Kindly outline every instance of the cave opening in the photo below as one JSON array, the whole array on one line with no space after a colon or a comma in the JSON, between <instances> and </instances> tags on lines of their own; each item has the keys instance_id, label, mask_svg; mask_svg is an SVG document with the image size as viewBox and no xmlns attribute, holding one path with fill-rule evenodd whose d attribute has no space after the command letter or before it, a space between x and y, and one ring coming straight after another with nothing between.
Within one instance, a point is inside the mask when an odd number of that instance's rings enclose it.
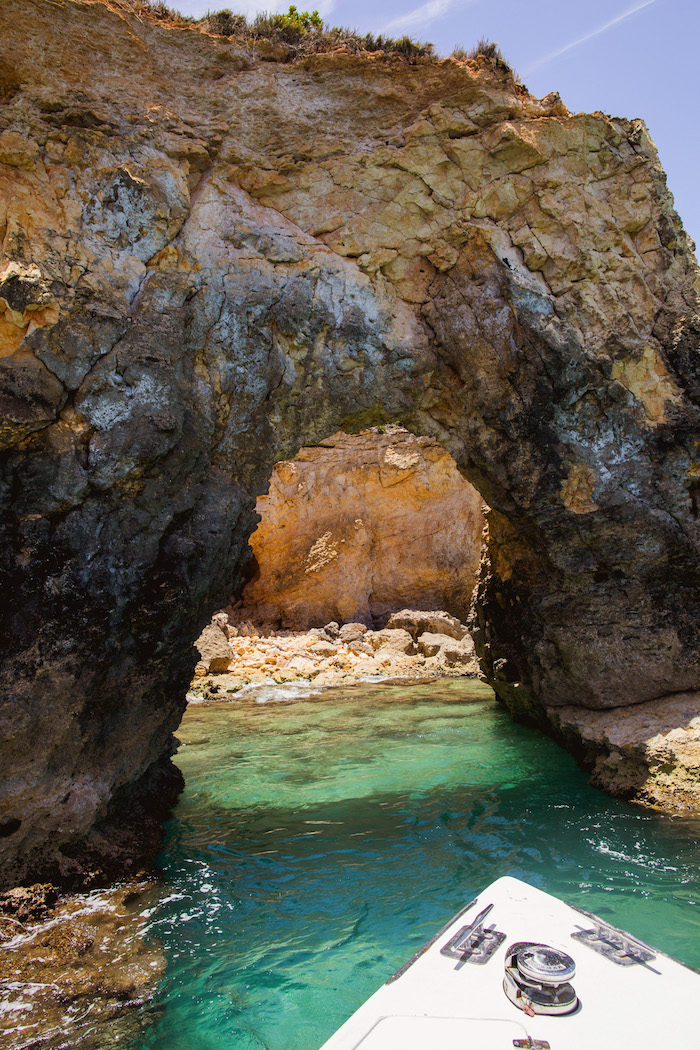
<instances>
[{"instance_id":1,"label":"cave opening","mask_svg":"<svg viewBox=\"0 0 700 1050\"><path fill-rule=\"evenodd\" d=\"M433 438L419 437L399 424L383 424L352 434L339 431L274 466L267 491L257 501L258 526L250 538L251 555L242 570L242 580L228 607L217 612L196 643L199 655L194 686L218 693L233 676L233 686L265 676L279 682L320 674L320 683L335 684L340 675L417 670L419 662L428 673L477 671L467 626L480 564L486 509L480 494L461 474L451 453ZM311 631L313 653L286 643L287 636L299 636Z\"/></svg>"}]
</instances>

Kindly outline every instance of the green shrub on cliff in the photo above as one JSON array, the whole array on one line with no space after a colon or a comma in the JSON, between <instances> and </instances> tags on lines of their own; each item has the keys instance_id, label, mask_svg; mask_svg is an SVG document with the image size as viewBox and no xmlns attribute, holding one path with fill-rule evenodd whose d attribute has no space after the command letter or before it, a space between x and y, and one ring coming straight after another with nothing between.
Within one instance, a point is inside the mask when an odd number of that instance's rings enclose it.
<instances>
[{"instance_id":1,"label":"green shrub on cliff","mask_svg":"<svg viewBox=\"0 0 700 1050\"><path fill-rule=\"evenodd\" d=\"M250 24L245 15L233 13L230 9L223 9L217 12L208 12L198 23L206 32L226 36L242 36L265 39L297 45L307 34L320 32L323 28L323 22L317 10L311 12L298 10L293 4L287 13L267 14L259 14Z\"/></svg>"},{"instance_id":2,"label":"green shrub on cliff","mask_svg":"<svg viewBox=\"0 0 700 1050\"><path fill-rule=\"evenodd\" d=\"M407 36L396 39L379 35L368 34L362 35L348 28L325 26L317 10L300 12L293 4L286 13L274 14L259 14L250 22L245 15L233 13L230 9L207 13L196 25L205 32L240 39L241 43L250 44L257 40L267 40L273 43L285 44L294 49L294 54L304 54L326 52L339 49L353 53L365 52L395 54L409 60L434 56L434 45L417 43Z\"/></svg>"},{"instance_id":3,"label":"green shrub on cliff","mask_svg":"<svg viewBox=\"0 0 700 1050\"><path fill-rule=\"evenodd\" d=\"M305 36L320 32L323 28L323 22L316 9L311 14L307 11L299 12L293 4L286 14L259 14L249 27L253 36L291 44L299 44Z\"/></svg>"},{"instance_id":4,"label":"green shrub on cliff","mask_svg":"<svg viewBox=\"0 0 700 1050\"><path fill-rule=\"evenodd\" d=\"M287 14L280 14L271 16L274 24L286 29L294 29L303 33L311 30L323 28L323 21L316 9L311 14L307 11L303 12L298 12L296 6L291 5Z\"/></svg>"}]
</instances>

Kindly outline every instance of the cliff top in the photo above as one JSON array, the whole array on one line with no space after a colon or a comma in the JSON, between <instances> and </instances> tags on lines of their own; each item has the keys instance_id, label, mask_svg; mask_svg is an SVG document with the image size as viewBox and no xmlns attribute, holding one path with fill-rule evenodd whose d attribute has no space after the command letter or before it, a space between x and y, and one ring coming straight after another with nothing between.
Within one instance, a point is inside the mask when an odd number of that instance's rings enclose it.
<instances>
[{"instance_id":1,"label":"cliff top","mask_svg":"<svg viewBox=\"0 0 700 1050\"><path fill-rule=\"evenodd\" d=\"M230 35L213 34L205 25L180 19L168 8L138 0L56 0L52 3L6 0L1 6L0 87L0 128L24 134L31 123L55 125L61 110L61 127L79 127L85 132L137 134L142 127L151 137L157 126L171 132L211 125L214 135L233 122L238 126L246 109L244 139L261 124L264 109L277 109L273 95L286 111L274 134L295 142L294 155L304 150L298 140L323 133L337 144L346 127L361 128L368 142L391 136L433 104L484 108L481 124L521 117L568 116L556 92L540 101L531 96L493 49L472 58L376 50L378 42L333 29L306 34L303 47L272 37L255 36L255 24ZM297 74L312 82L316 99L312 112L300 112L293 99ZM330 96L333 100L333 120L327 120ZM292 94L282 102L280 92Z\"/></svg>"},{"instance_id":2,"label":"cliff top","mask_svg":"<svg viewBox=\"0 0 700 1050\"><path fill-rule=\"evenodd\" d=\"M394 38L381 34L362 34L348 27L326 25L315 9L311 14L290 5L288 13L260 13L249 21L246 15L233 12L227 8L208 13L198 19L183 14L159 0L84 0L88 3L98 3L140 20L180 29L184 28L204 34L220 37L272 61L290 61L311 54L338 52L373 55L377 57L436 63L442 61L431 43L414 41L410 36ZM471 51L456 49L450 57L454 60L478 62L485 59L501 72L513 75L498 46L483 38Z\"/></svg>"}]
</instances>

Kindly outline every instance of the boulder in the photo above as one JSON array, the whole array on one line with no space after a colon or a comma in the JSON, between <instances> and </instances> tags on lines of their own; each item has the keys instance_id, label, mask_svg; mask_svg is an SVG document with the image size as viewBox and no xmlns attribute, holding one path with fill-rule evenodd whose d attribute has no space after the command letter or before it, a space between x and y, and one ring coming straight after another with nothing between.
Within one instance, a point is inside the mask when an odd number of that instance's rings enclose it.
<instances>
[{"instance_id":1,"label":"boulder","mask_svg":"<svg viewBox=\"0 0 700 1050\"><path fill-rule=\"evenodd\" d=\"M196 668L201 673L219 673L227 671L233 661L233 654L227 638L218 623L212 622L206 627L197 640L195 645L200 655L200 660Z\"/></svg>"},{"instance_id":2,"label":"boulder","mask_svg":"<svg viewBox=\"0 0 700 1050\"><path fill-rule=\"evenodd\" d=\"M340 629L339 634L340 640L346 644L360 641L367 632L367 627L363 623L345 623Z\"/></svg>"},{"instance_id":3,"label":"boulder","mask_svg":"<svg viewBox=\"0 0 700 1050\"><path fill-rule=\"evenodd\" d=\"M243 637L259 637L259 628L249 621L245 621L238 625L237 630L238 636Z\"/></svg>"},{"instance_id":4,"label":"boulder","mask_svg":"<svg viewBox=\"0 0 700 1050\"><path fill-rule=\"evenodd\" d=\"M330 633L325 628L311 628L306 632L308 636L313 637L326 642L330 642L334 640L334 636Z\"/></svg>"},{"instance_id":5,"label":"boulder","mask_svg":"<svg viewBox=\"0 0 700 1050\"><path fill-rule=\"evenodd\" d=\"M318 657L328 657L336 655L337 651L337 647L331 642L321 639L308 647L308 653Z\"/></svg>"},{"instance_id":6,"label":"boulder","mask_svg":"<svg viewBox=\"0 0 700 1050\"><path fill-rule=\"evenodd\" d=\"M366 654L371 655L375 651L369 643L361 639L357 639L347 643L346 642L348 650L356 655L361 654Z\"/></svg>"},{"instance_id":7,"label":"boulder","mask_svg":"<svg viewBox=\"0 0 700 1050\"><path fill-rule=\"evenodd\" d=\"M473 665L474 672L478 671L478 666L473 642L470 636L466 635L461 641L453 640L443 646L441 652L445 661L449 666L456 667L464 667L469 664Z\"/></svg>"},{"instance_id":8,"label":"boulder","mask_svg":"<svg viewBox=\"0 0 700 1050\"><path fill-rule=\"evenodd\" d=\"M426 632L444 635L459 640L463 639L467 633L467 628L455 617L444 611L424 611L404 609L391 615L387 623L387 628L398 628L408 631L415 641L421 634Z\"/></svg>"},{"instance_id":9,"label":"boulder","mask_svg":"<svg viewBox=\"0 0 700 1050\"><path fill-rule=\"evenodd\" d=\"M215 614L212 618L212 623L219 627L227 639L238 636L238 628L230 623L229 616L224 610Z\"/></svg>"},{"instance_id":10,"label":"boulder","mask_svg":"<svg viewBox=\"0 0 700 1050\"><path fill-rule=\"evenodd\" d=\"M424 632L419 637L417 641L417 646L418 650L423 656L428 657L438 656L443 653L444 648L455 641L452 637L441 633L429 632Z\"/></svg>"},{"instance_id":11,"label":"boulder","mask_svg":"<svg viewBox=\"0 0 700 1050\"><path fill-rule=\"evenodd\" d=\"M398 629L384 629L376 632L367 632L366 636L369 643L376 653L382 649L386 655L395 654L412 655L415 651L412 637L407 631Z\"/></svg>"}]
</instances>

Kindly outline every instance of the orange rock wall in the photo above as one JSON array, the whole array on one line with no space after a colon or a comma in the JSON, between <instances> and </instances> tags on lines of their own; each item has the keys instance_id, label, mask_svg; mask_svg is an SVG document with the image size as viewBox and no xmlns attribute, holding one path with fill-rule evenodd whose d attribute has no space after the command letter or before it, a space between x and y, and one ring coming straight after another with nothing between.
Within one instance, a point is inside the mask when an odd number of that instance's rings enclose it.
<instances>
[{"instance_id":1,"label":"orange rock wall","mask_svg":"<svg viewBox=\"0 0 700 1050\"><path fill-rule=\"evenodd\" d=\"M257 509L262 521L250 541L259 572L244 590L244 603L256 619L292 628L304 628L332 621L382 624L389 613L408 606L427 609L444 608L463 619L467 613L479 563L483 517L481 496L460 474L452 457L440 445L399 428L383 433L376 430L350 436L340 432L317 446L302 448L295 459L276 464L267 495L258 498Z\"/></svg>"}]
</instances>

